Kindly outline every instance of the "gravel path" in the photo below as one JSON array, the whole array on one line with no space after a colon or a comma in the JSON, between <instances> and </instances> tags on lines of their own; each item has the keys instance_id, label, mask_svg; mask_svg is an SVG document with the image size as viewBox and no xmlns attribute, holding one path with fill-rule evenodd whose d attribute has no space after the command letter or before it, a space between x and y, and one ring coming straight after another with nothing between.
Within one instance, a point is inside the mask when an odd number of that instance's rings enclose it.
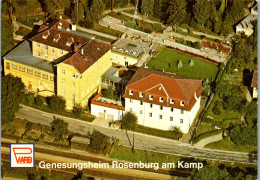
<instances>
[{"instance_id":1,"label":"gravel path","mask_svg":"<svg viewBox=\"0 0 260 180\"><path fill-rule=\"evenodd\" d=\"M212 136L211 136L207 138L203 139L197 143L193 145L195 146L193 147L202 148L204 147L208 144L214 142L219 141L223 139L222 134L221 132L220 134L219 134Z\"/></svg>"}]
</instances>

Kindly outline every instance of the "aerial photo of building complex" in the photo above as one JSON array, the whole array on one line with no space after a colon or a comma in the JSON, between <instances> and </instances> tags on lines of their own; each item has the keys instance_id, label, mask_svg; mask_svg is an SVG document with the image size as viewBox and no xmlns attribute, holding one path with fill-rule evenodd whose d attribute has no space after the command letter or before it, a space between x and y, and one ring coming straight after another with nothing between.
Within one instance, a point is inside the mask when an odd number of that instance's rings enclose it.
<instances>
[{"instance_id":1,"label":"aerial photo of building complex","mask_svg":"<svg viewBox=\"0 0 260 180\"><path fill-rule=\"evenodd\" d=\"M1 39L2 72L1 77L1 129L2 158L1 165L1 179L44 179L63 180L98 179L246 179L257 179L257 100L258 96L257 75L257 0L77 0L2 0Z\"/></svg>"}]
</instances>

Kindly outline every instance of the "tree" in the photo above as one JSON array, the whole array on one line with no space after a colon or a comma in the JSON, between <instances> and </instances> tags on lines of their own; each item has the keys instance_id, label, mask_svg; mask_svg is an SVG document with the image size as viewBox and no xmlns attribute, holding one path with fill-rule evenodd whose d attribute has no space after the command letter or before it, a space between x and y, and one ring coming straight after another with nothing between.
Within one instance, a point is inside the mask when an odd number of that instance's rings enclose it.
<instances>
[{"instance_id":1,"label":"tree","mask_svg":"<svg viewBox=\"0 0 260 180\"><path fill-rule=\"evenodd\" d=\"M123 130L124 129L126 129L126 134L127 132L127 130L134 130L136 127L138 119L136 115L133 112L130 111L126 112L123 116L121 122ZM134 132L133 135L133 141L132 150L134 153Z\"/></svg>"},{"instance_id":2,"label":"tree","mask_svg":"<svg viewBox=\"0 0 260 180\"><path fill-rule=\"evenodd\" d=\"M153 30L156 32L162 32L163 28L161 24L159 23L153 23L152 26L153 26Z\"/></svg>"},{"instance_id":3,"label":"tree","mask_svg":"<svg viewBox=\"0 0 260 180\"><path fill-rule=\"evenodd\" d=\"M49 107L57 113L59 113L59 112L64 110L66 107L66 101L63 97L54 95L48 98L50 99L49 102Z\"/></svg>"},{"instance_id":4,"label":"tree","mask_svg":"<svg viewBox=\"0 0 260 180\"><path fill-rule=\"evenodd\" d=\"M211 167L207 166L202 168L197 172L193 172L191 177L193 177L190 179L199 180L209 180L207 179L216 180L229 178L230 179L231 177L227 169L220 170L222 169Z\"/></svg>"},{"instance_id":5,"label":"tree","mask_svg":"<svg viewBox=\"0 0 260 180\"><path fill-rule=\"evenodd\" d=\"M214 108L213 106L212 111L215 115L220 115L221 113L222 103L220 101L216 101L214 104Z\"/></svg>"},{"instance_id":6,"label":"tree","mask_svg":"<svg viewBox=\"0 0 260 180\"><path fill-rule=\"evenodd\" d=\"M172 26L175 25L175 30L176 32L177 28L176 26L180 24L184 21L186 14L186 1L180 0L172 0L169 2L169 6L167 10L168 19L167 22L168 23Z\"/></svg>"},{"instance_id":7,"label":"tree","mask_svg":"<svg viewBox=\"0 0 260 180\"><path fill-rule=\"evenodd\" d=\"M221 29L221 35L225 35L223 36L230 34L228 33L232 32L232 16L229 14L227 14L224 21L223 21Z\"/></svg>"},{"instance_id":8,"label":"tree","mask_svg":"<svg viewBox=\"0 0 260 180\"><path fill-rule=\"evenodd\" d=\"M98 131L94 129L91 135L90 136L91 141L89 147L95 150L100 151L104 151L106 147L109 140L109 137Z\"/></svg>"},{"instance_id":9,"label":"tree","mask_svg":"<svg viewBox=\"0 0 260 180\"><path fill-rule=\"evenodd\" d=\"M232 3L232 5L230 9L230 12L229 12L235 21L241 14L242 12L243 14L243 7L244 9L243 1L233 0Z\"/></svg>"},{"instance_id":10,"label":"tree","mask_svg":"<svg viewBox=\"0 0 260 180\"><path fill-rule=\"evenodd\" d=\"M155 0L142 0L141 3L141 12L145 15L153 15L154 1Z\"/></svg>"},{"instance_id":11,"label":"tree","mask_svg":"<svg viewBox=\"0 0 260 180\"><path fill-rule=\"evenodd\" d=\"M85 15L83 3L81 2L79 2L78 7L78 21L83 20L84 20Z\"/></svg>"},{"instance_id":12,"label":"tree","mask_svg":"<svg viewBox=\"0 0 260 180\"><path fill-rule=\"evenodd\" d=\"M93 0L90 10L90 15L93 20L97 20L101 18L104 10L105 10L105 5L102 0L95 0L94 2Z\"/></svg>"},{"instance_id":13,"label":"tree","mask_svg":"<svg viewBox=\"0 0 260 180\"><path fill-rule=\"evenodd\" d=\"M159 19L162 19L163 14L162 9L163 4L162 1L164 0L158 0L153 4L155 4L153 10L153 16Z\"/></svg>"},{"instance_id":14,"label":"tree","mask_svg":"<svg viewBox=\"0 0 260 180\"><path fill-rule=\"evenodd\" d=\"M225 11L225 1L227 0L222 0L221 3L219 10L219 14L222 16Z\"/></svg>"},{"instance_id":15,"label":"tree","mask_svg":"<svg viewBox=\"0 0 260 180\"><path fill-rule=\"evenodd\" d=\"M203 27L204 25L209 18L210 16L210 6L209 8L210 4L207 2L209 1L201 0L196 0L196 1L193 7L193 11L195 18L199 24L200 23Z\"/></svg>"},{"instance_id":16,"label":"tree","mask_svg":"<svg viewBox=\"0 0 260 180\"><path fill-rule=\"evenodd\" d=\"M54 117L54 119L51 124L52 130L53 133L56 138L60 140L64 137L62 136L65 135L68 133L68 123L64 122L64 120Z\"/></svg>"},{"instance_id":17,"label":"tree","mask_svg":"<svg viewBox=\"0 0 260 180\"><path fill-rule=\"evenodd\" d=\"M23 92L21 91L23 91L25 87L22 81L21 82L21 78L15 77L11 75L5 75L7 76L2 76L1 87L1 98L2 102L1 111L1 117L2 123L6 123L10 122L14 119L15 115L15 111L16 113L18 111L20 107L19 104L24 100L25 96Z\"/></svg>"},{"instance_id":18,"label":"tree","mask_svg":"<svg viewBox=\"0 0 260 180\"><path fill-rule=\"evenodd\" d=\"M40 107L41 106L42 106L45 101L44 97L38 96L35 98L35 104Z\"/></svg>"},{"instance_id":19,"label":"tree","mask_svg":"<svg viewBox=\"0 0 260 180\"><path fill-rule=\"evenodd\" d=\"M26 94L26 99L29 103L31 106L34 101L34 95L32 94L28 94L27 96Z\"/></svg>"},{"instance_id":20,"label":"tree","mask_svg":"<svg viewBox=\"0 0 260 180\"><path fill-rule=\"evenodd\" d=\"M77 118L80 117L81 113L82 115L83 109L80 105L81 104L77 104L73 107L72 112Z\"/></svg>"},{"instance_id":21,"label":"tree","mask_svg":"<svg viewBox=\"0 0 260 180\"><path fill-rule=\"evenodd\" d=\"M122 123L122 128L128 130L134 130L137 124L137 117L133 112L129 111L125 113L122 118L121 125Z\"/></svg>"},{"instance_id":22,"label":"tree","mask_svg":"<svg viewBox=\"0 0 260 180\"><path fill-rule=\"evenodd\" d=\"M2 44L3 44L5 45L1 46L1 56L3 56L4 55L14 47L14 43L13 38L9 38L13 36L13 30L10 22L3 20L2 19L1 30L1 40Z\"/></svg>"},{"instance_id":23,"label":"tree","mask_svg":"<svg viewBox=\"0 0 260 180\"><path fill-rule=\"evenodd\" d=\"M57 8L57 4L55 0L41 0L43 11L49 16L53 15L55 11Z\"/></svg>"}]
</instances>

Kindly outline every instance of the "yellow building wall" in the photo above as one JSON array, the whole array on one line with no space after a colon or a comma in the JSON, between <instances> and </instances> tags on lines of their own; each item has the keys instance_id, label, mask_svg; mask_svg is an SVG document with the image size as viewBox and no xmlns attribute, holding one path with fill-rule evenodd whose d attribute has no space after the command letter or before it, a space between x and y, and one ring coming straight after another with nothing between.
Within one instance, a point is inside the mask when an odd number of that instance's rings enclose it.
<instances>
[{"instance_id":1,"label":"yellow building wall","mask_svg":"<svg viewBox=\"0 0 260 180\"><path fill-rule=\"evenodd\" d=\"M37 92L37 88L39 90L38 94L44 96L50 96L54 94L55 93L54 80L51 80L51 75L54 79L54 74L32 67L28 66L15 62L5 59L4 60L4 71L5 75L10 74L16 77L20 77L25 85L26 89L27 89L32 92ZM35 71L35 70L40 72L41 73L40 77L34 75ZM27 71L28 68L33 70L33 72L32 74L28 74ZM43 78L43 73L47 74L48 75L48 79ZM20 70L20 66L23 66L24 68L24 72ZM15 64L17 68L18 69L13 69L13 64ZM8 67L7 62L8 64L9 62L9 70ZM31 86L30 90L29 87L29 86Z\"/></svg>"},{"instance_id":2,"label":"yellow building wall","mask_svg":"<svg viewBox=\"0 0 260 180\"><path fill-rule=\"evenodd\" d=\"M111 56L111 50L105 54L97 61L82 74L81 74L72 66L62 63L58 64L57 67L57 95L59 95L65 98L66 102L66 108L68 109L72 109L74 105L75 104L79 104L83 107L85 107L88 103L89 98L96 92L100 92L101 88L101 75L112 65ZM73 100L73 94L75 94L75 100ZM65 72L65 74L62 73ZM75 72L75 77L74 75Z\"/></svg>"},{"instance_id":3,"label":"yellow building wall","mask_svg":"<svg viewBox=\"0 0 260 180\"><path fill-rule=\"evenodd\" d=\"M63 56L68 53L68 51L62 50L54 47L48 46L47 46L44 44L43 44L36 42L32 41L32 46L33 56L48 60L51 61L60 57ZM40 56L38 56L38 53L40 53ZM53 51L54 49L54 53ZM47 59L46 58L47 55Z\"/></svg>"}]
</instances>

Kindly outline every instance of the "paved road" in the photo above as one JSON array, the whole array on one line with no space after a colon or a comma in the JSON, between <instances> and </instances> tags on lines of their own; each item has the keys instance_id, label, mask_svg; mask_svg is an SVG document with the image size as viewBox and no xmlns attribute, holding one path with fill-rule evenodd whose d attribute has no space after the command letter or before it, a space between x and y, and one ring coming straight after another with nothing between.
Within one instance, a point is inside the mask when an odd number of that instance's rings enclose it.
<instances>
[{"instance_id":1,"label":"paved road","mask_svg":"<svg viewBox=\"0 0 260 180\"><path fill-rule=\"evenodd\" d=\"M135 148L158 152L173 154L183 156L189 157L193 157L218 160L236 162L251 163L256 164L257 155L249 155L246 153L233 152L213 150L207 149L198 149L181 143L177 141L172 140L143 134L135 133ZM75 133L78 133L86 135L94 129L95 129L111 137L115 137L121 140L121 145L130 147L132 142L133 133L128 131L128 135L123 131L118 130L118 131L93 125L92 123L86 122L79 120L70 118L62 117L69 125L69 130ZM16 117L49 126L53 119L53 115L37 110L27 107L22 107L17 114L16 112Z\"/></svg>"},{"instance_id":2,"label":"paved road","mask_svg":"<svg viewBox=\"0 0 260 180\"><path fill-rule=\"evenodd\" d=\"M222 134L222 133L215 135L207 137L208 138L203 139L197 143L193 145L195 146L194 147L202 148L206 146L206 145L211 143L214 142L219 141L223 139Z\"/></svg>"}]
</instances>

